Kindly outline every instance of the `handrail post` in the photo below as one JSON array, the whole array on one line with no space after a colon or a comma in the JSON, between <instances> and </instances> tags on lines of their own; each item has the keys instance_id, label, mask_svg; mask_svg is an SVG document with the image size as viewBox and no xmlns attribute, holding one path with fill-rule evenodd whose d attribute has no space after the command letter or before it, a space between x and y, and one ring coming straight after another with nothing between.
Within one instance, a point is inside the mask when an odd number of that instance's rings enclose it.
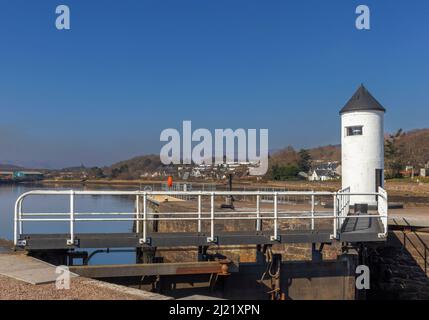
<instances>
[{"instance_id":1,"label":"handrail post","mask_svg":"<svg viewBox=\"0 0 429 320\"><path fill-rule=\"evenodd\" d=\"M19 221L17 220L21 219L18 217L18 200L15 204L14 213L14 245L17 246L18 242L18 225Z\"/></svg>"},{"instance_id":2,"label":"handrail post","mask_svg":"<svg viewBox=\"0 0 429 320\"><path fill-rule=\"evenodd\" d=\"M333 200L333 213L334 217L333 224L333 233L332 238L335 239L337 238L337 193L334 193Z\"/></svg>"},{"instance_id":3,"label":"handrail post","mask_svg":"<svg viewBox=\"0 0 429 320\"><path fill-rule=\"evenodd\" d=\"M315 208L315 196L313 191L313 194L311 196L311 217L312 215L311 224L311 229L313 232L314 228L314 224L315 220L314 222Z\"/></svg>"},{"instance_id":4,"label":"handrail post","mask_svg":"<svg viewBox=\"0 0 429 320\"><path fill-rule=\"evenodd\" d=\"M27 243L25 242L27 241L23 240L20 243L19 238L23 233L22 209L22 204L26 195L21 195L15 203L14 208L14 245L16 246Z\"/></svg>"},{"instance_id":5,"label":"handrail post","mask_svg":"<svg viewBox=\"0 0 429 320\"><path fill-rule=\"evenodd\" d=\"M347 199L347 194L344 192L342 195L342 214L343 220L342 218L341 225L343 225L344 224L345 218L347 215L348 214L346 206L347 208L348 204Z\"/></svg>"},{"instance_id":6,"label":"handrail post","mask_svg":"<svg viewBox=\"0 0 429 320\"><path fill-rule=\"evenodd\" d=\"M210 228L210 237L206 240L209 242L216 242L216 240L214 234L214 230L215 212L215 195L213 191L211 194L211 209Z\"/></svg>"},{"instance_id":7,"label":"handrail post","mask_svg":"<svg viewBox=\"0 0 429 320\"><path fill-rule=\"evenodd\" d=\"M145 192L143 196L143 218L142 235L142 239L140 239L140 243L142 244L146 244L147 242L147 193Z\"/></svg>"},{"instance_id":8,"label":"handrail post","mask_svg":"<svg viewBox=\"0 0 429 320\"><path fill-rule=\"evenodd\" d=\"M380 219L384 228L384 233L378 236L387 236L388 228L388 197L386 192L383 188L379 187L378 190L378 195L379 193L378 200L378 213L380 217Z\"/></svg>"},{"instance_id":9,"label":"handrail post","mask_svg":"<svg viewBox=\"0 0 429 320\"><path fill-rule=\"evenodd\" d=\"M72 189L70 192L70 240L67 241L67 245L72 246L75 244L74 225L74 213L75 215L74 200L75 193Z\"/></svg>"},{"instance_id":10,"label":"handrail post","mask_svg":"<svg viewBox=\"0 0 429 320\"><path fill-rule=\"evenodd\" d=\"M278 198L278 194L276 191L274 194L274 220L273 224L274 230L274 234L271 238L271 241L278 241L280 240L278 234L278 201L277 203Z\"/></svg>"},{"instance_id":11,"label":"handrail post","mask_svg":"<svg viewBox=\"0 0 429 320\"><path fill-rule=\"evenodd\" d=\"M384 191L384 188L383 190L383 194L385 197L385 203L384 201L385 206L384 215L385 215L384 220L385 234L387 237L388 229L388 197L387 192Z\"/></svg>"},{"instance_id":12,"label":"handrail post","mask_svg":"<svg viewBox=\"0 0 429 320\"><path fill-rule=\"evenodd\" d=\"M198 233L201 233L202 225L201 221L202 209L202 199L201 192L200 190L198 197Z\"/></svg>"},{"instance_id":13,"label":"handrail post","mask_svg":"<svg viewBox=\"0 0 429 320\"><path fill-rule=\"evenodd\" d=\"M261 219L260 212L260 195L258 194L256 198L256 215L257 213L256 229L257 231L261 231L261 222L260 217Z\"/></svg>"},{"instance_id":14,"label":"handrail post","mask_svg":"<svg viewBox=\"0 0 429 320\"><path fill-rule=\"evenodd\" d=\"M18 203L18 207L19 221L19 234L22 234L23 233L23 229L22 214L22 199L20 199Z\"/></svg>"},{"instance_id":15,"label":"handrail post","mask_svg":"<svg viewBox=\"0 0 429 320\"><path fill-rule=\"evenodd\" d=\"M343 210L343 206L342 199L343 201L342 192L341 190L340 192L338 192L337 202L338 206L337 210L338 212L338 228L341 228L342 224Z\"/></svg>"},{"instance_id":16,"label":"handrail post","mask_svg":"<svg viewBox=\"0 0 429 320\"><path fill-rule=\"evenodd\" d=\"M139 222L140 214L140 198L138 194L136 196L136 226L135 230L137 235L140 231L140 220Z\"/></svg>"}]
</instances>

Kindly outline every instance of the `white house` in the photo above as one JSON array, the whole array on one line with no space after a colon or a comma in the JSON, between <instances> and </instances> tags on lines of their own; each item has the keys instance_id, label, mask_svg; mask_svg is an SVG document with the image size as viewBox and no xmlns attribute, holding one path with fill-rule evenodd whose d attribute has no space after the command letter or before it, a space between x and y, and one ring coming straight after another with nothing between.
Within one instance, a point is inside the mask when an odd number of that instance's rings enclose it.
<instances>
[{"instance_id":1,"label":"white house","mask_svg":"<svg viewBox=\"0 0 429 320\"><path fill-rule=\"evenodd\" d=\"M316 163L313 167L308 176L308 180L311 181L321 181L334 180L339 178L341 171L341 167L337 161L330 162L326 162L316 161Z\"/></svg>"},{"instance_id":2,"label":"white house","mask_svg":"<svg viewBox=\"0 0 429 320\"><path fill-rule=\"evenodd\" d=\"M338 178L338 177L334 171L323 169L314 169L308 177L308 180L311 181L323 181L334 180Z\"/></svg>"}]
</instances>

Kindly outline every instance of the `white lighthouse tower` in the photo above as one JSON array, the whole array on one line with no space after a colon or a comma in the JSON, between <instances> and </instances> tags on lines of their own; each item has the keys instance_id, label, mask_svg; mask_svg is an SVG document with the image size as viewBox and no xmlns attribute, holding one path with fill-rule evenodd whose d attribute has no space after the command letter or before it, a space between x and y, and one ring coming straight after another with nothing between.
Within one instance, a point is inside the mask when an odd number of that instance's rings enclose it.
<instances>
[{"instance_id":1,"label":"white lighthouse tower","mask_svg":"<svg viewBox=\"0 0 429 320\"><path fill-rule=\"evenodd\" d=\"M342 175L342 188L350 187L350 193L369 193L378 192L378 186L383 187L384 181L384 117L385 109L368 91L362 84L352 97L340 111L341 119ZM365 203L371 206L375 205L377 200L375 196L352 196L350 200L350 204L361 203Z\"/></svg>"}]
</instances>

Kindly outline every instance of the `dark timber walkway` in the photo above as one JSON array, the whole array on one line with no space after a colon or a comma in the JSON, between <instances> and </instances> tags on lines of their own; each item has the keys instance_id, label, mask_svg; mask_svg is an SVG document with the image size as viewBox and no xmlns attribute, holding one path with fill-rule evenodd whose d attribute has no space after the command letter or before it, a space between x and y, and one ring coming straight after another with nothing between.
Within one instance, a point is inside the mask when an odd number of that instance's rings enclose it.
<instances>
[{"instance_id":1,"label":"dark timber walkway","mask_svg":"<svg viewBox=\"0 0 429 320\"><path fill-rule=\"evenodd\" d=\"M379 241L379 236L383 231L383 227L380 218L376 217L373 218L369 217L354 217L352 218L346 218L342 227L340 234L340 240L347 242L358 242Z\"/></svg>"}]
</instances>

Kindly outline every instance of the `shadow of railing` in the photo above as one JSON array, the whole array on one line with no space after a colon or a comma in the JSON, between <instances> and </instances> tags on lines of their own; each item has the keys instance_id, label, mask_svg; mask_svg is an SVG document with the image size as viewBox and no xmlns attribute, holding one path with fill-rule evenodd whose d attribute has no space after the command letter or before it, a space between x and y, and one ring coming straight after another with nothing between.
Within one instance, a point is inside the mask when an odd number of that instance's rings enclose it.
<instances>
[{"instance_id":1,"label":"shadow of railing","mask_svg":"<svg viewBox=\"0 0 429 320\"><path fill-rule=\"evenodd\" d=\"M406 251L407 247L408 242L419 256L423 259L423 269L427 277L428 260L427 262L429 248L425 241L421 237L417 232L412 232L413 235L418 239L420 246L420 247L414 243L412 239L407 235L411 232L403 231L403 246ZM416 260L417 265L421 265L419 263L411 252L409 252L412 257Z\"/></svg>"},{"instance_id":2,"label":"shadow of railing","mask_svg":"<svg viewBox=\"0 0 429 320\"><path fill-rule=\"evenodd\" d=\"M429 287L428 266L429 236L422 235L410 230L398 230L396 231L390 230L388 240L385 245L370 250L369 259L369 265L371 272L371 288L367 295L367 299L372 300L388 299L397 300L429 299Z\"/></svg>"}]
</instances>

